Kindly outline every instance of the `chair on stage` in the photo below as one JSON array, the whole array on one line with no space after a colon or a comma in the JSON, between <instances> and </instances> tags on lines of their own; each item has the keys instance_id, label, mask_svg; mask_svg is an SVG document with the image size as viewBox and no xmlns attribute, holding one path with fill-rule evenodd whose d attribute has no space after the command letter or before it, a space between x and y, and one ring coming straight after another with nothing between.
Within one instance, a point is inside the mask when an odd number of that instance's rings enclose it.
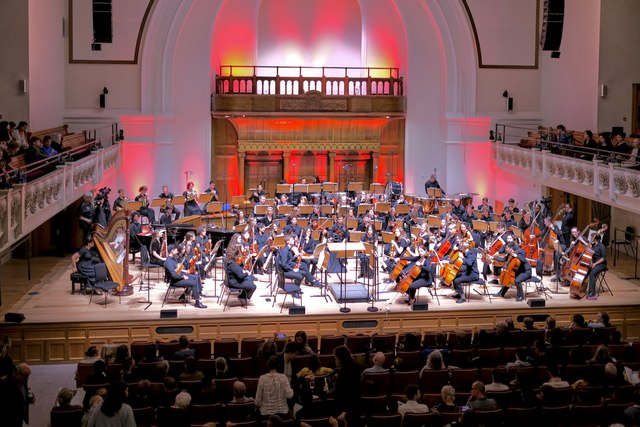
<instances>
[{"instance_id":1,"label":"chair on stage","mask_svg":"<svg viewBox=\"0 0 640 427\"><path fill-rule=\"evenodd\" d=\"M165 272L165 281L167 282L168 286L163 299L162 307L164 307L165 303L167 302L168 296L170 292L175 292L175 290L180 289L182 289L186 294L186 292L188 288L186 285L173 284L172 285L171 280L166 271ZM187 301L187 297L185 294L185 299L181 302L186 306Z\"/></svg>"},{"instance_id":2,"label":"chair on stage","mask_svg":"<svg viewBox=\"0 0 640 427\"><path fill-rule=\"evenodd\" d=\"M604 267L606 268L596 275L596 292L598 296L603 293L608 292L609 292L612 297L614 295L613 294L609 285L606 279L606 274L608 270L608 267Z\"/></svg>"},{"instance_id":3,"label":"chair on stage","mask_svg":"<svg viewBox=\"0 0 640 427\"><path fill-rule=\"evenodd\" d=\"M79 286L79 292L82 292L85 288L88 282L88 277L78 272L74 272L70 274L71 285L72 287L72 295L75 294L75 287L77 283Z\"/></svg>"},{"instance_id":4,"label":"chair on stage","mask_svg":"<svg viewBox=\"0 0 640 427\"><path fill-rule=\"evenodd\" d=\"M218 304L223 304L223 313L228 307L229 300L232 294L233 295L239 298L243 291L242 289L232 288L229 285L229 280L227 268L228 264L226 258L223 260L224 274L224 278L222 284L222 288L221 293L219 297ZM246 306L248 305L241 302L241 306L245 308L249 308Z\"/></svg>"},{"instance_id":5,"label":"chair on stage","mask_svg":"<svg viewBox=\"0 0 640 427\"><path fill-rule=\"evenodd\" d=\"M627 250L628 246L631 250L631 254L635 259L635 249L632 242L635 234L635 230L633 226L626 226L624 233L624 238L621 240L612 240L612 245L616 251L619 251L619 246L624 246L625 253L628 257L629 254Z\"/></svg>"},{"instance_id":6,"label":"chair on stage","mask_svg":"<svg viewBox=\"0 0 640 427\"><path fill-rule=\"evenodd\" d=\"M276 273L276 278L275 287L273 293L273 298L272 307L274 307L276 303L278 292L278 290L282 290L284 293L284 297L282 301L281 308L280 312L282 312L285 306L287 296L291 295L292 301L292 306L295 306L295 299L298 298L300 299L300 306L302 306L302 292L287 286L285 277L284 272L278 262L276 257L274 262Z\"/></svg>"},{"instance_id":7,"label":"chair on stage","mask_svg":"<svg viewBox=\"0 0 640 427\"><path fill-rule=\"evenodd\" d=\"M107 306L107 298L109 291L114 292L118 289L119 285L115 282L108 279L108 273L107 269L106 264L102 263L94 264L95 274L95 280L96 280L90 299L89 304L91 304L93 296L96 292L97 289L103 292L105 297L104 300L104 308L108 307ZM119 294L119 301L121 304L121 298Z\"/></svg>"},{"instance_id":8,"label":"chair on stage","mask_svg":"<svg viewBox=\"0 0 640 427\"><path fill-rule=\"evenodd\" d=\"M535 271L535 275L533 275L523 283L525 287L524 292L525 300L526 298L529 284L533 284L538 295L543 294L546 300L548 299L547 288L543 284L542 280L543 266L543 262L539 261L536 261Z\"/></svg>"},{"instance_id":9,"label":"chair on stage","mask_svg":"<svg viewBox=\"0 0 640 427\"><path fill-rule=\"evenodd\" d=\"M140 250L141 256L141 267L140 265L141 272L139 286L139 292L143 290L145 271L146 273L146 286L145 290L150 290L150 270L155 269L157 273L157 281L161 280L160 279L160 273L164 267L163 265L156 264L149 262L151 261L149 251L147 247L143 245Z\"/></svg>"},{"instance_id":10,"label":"chair on stage","mask_svg":"<svg viewBox=\"0 0 640 427\"><path fill-rule=\"evenodd\" d=\"M467 302L470 302L470 297L471 293L472 285L477 285L481 287L482 291L478 291L477 289L473 289L477 294L483 297L488 297L490 303L492 303L490 294L488 290L487 285L484 279L480 278L480 279L466 283L462 283L463 289L465 288L466 295L465 297Z\"/></svg>"}]
</instances>

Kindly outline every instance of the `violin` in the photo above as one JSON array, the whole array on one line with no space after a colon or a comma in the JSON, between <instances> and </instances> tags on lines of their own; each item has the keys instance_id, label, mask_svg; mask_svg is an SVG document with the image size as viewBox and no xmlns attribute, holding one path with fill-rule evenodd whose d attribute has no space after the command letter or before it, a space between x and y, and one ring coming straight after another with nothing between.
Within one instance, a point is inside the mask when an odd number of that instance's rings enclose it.
<instances>
[{"instance_id":1,"label":"violin","mask_svg":"<svg viewBox=\"0 0 640 427\"><path fill-rule=\"evenodd\" d=\"M196 263L201 260L201 256L199 248L196 246L194 249L194 256L190 259L189 264L189 273L194 274L196 273Z\"/></svg>"},{"instance_id":2,"label":"violin","mask_svg":"<svg viewBox=\"0 0 640 427\"><path fill-rule=\"evenodd\" d=\"M182 274L182 270L184 269L184 264L186 260L186 255L182 260L176 267L175 271L178 275Z\"/></svg>"}]
</instances>

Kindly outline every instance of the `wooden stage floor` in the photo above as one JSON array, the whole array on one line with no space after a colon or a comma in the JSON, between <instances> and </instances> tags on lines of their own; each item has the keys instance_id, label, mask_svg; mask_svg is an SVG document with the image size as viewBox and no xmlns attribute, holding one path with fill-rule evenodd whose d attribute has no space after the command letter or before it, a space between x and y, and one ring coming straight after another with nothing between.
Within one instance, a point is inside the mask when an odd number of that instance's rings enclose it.
<instances>
[{"instance_id":1,"label":"wooden stage floor","mask_svg":"<svg viewBox=\"0 0 640 427\"><path fill-rule=\"evenodd\" d=\"M93 301L89 306L89 296L78 292L72 295L69 278L71 262L67 259L46 257L32 259L32 282L26 281L26 261L15 259L1 269L3 298L2 312L19 312L25 314L27 323L72 322L127 320L141 321L158 319L167 285L157 280L155 269L151 273L150 307L146 310L147 290L139 291L136 280L134 295L122 298L122 303L110 295L105 309L103 296L94 296ZM163 309L177 309L179 318L190 319L217 317L279 316L283 294L278 295L276 305L272 307L272 300L265 297L268 293L268 275L257 275L257 289L247 309L240 307L239 302L232 297L226 312L218 302L218 298L213 297L214 279L206 278L204 288L207 295L202 301L208 309L196 309L191 302L185 306L171 297ZM557 283L552 283L549 276L544 276L543 281L549 291L546 307L586 307L634 305L640 304L640 280L624 280L625 274L624 269L612 270L605 276L614 294L603 293L597 301L591 301L570 299L567 287L560 286L556 295ZM475 310L522 309L528 308L524 302L515 303L515 288L509 291L506 298L486 298L473 291L467 304L457 304L450 296L454 290L447 288L438 289L439 302L424 289L420 290L419 301L429 303L428 310L436 312ZM303 285L303 304L310 315L333 315L338 314L342 317L357 314L368 314L367 309L371 304L362 302L350 302L346 305L352 310L347 314L339 313L340 304L336 303L334 298L325 300L320 294L320 289ZM393 291L393 284L384 282L388 275L380 273L380 300L373 304L381 311L402 312L411 313L411 307L404 303L404 297ZM347 275L348 283L355 283L355 262L351 259ZM339 286L339 276L331 273L328 277L329 286ZM531 284L527 298L545 298L536 293ZM488 285L491 295L500 289L499 285ZM135 265L130 269L133 276L138 276L139 268ZM290 297L281 315L287 315L287 308L290 304ZM358 282L367 285L362 278ZM218 283L222 274L218 273ZM221 291L218 284L217 295Z\"/></svg>"},{"instance_id":2,"label":"wooden stage floor","mask_svg":"<svg viewBox=\"0 0 640 427\"><path fill-rule=\"evenodd\" d=\"M307 315L289 315L286 307L280 314L283 295L279 293L275 307L267 296L268 276L258 276L258 287L246 310L232 297L225 312L215 297L202 298L208 309L196 309L192 303L185 306L177 302L166 303L164 309L177 309L177 319L160 319L160 313L166 286L152 271L151 305L146 309L147 292L138 290L137 284L133 296L123 297L120 304L117 297L109 296L106 308L103 303L105 297L94 297L93 303L89 305L89 296L77 292L72 296L69 277L71 266L70 258L43 257L31 259L32 281L27 280L26 260L11 260L0 269L2 300L1 311L23 313L26 319L20 324L3 323L3 329L11 331L16 339L28 341L27 331L32 331L34 340L46 335L45 330L56 329L55 340L78 340L77 350L68 346L55 357L48 355L46 345L33 349L32 360L72 360L83 355L80 349L89 343L142 340L157 337L155 328L162 325L173 326L190 325L194 327L194 337L207 338L266 336L276 332L288 333L303 328L310 334L396 332L410 328L414 330L450 330L492 327L496 321L507 316L540 315L540 319L549 314L556 316L561 324L570 321L572 313L583 313L588 320L602 309L610 312L614 324L622 326L624 338L634 340L640 338L640 279L624 279L633 275L633 259L621 255L615 269L609 261L610 269L606 277L613 294L604 293L595 301L569 299L568 288L559 287L559 293L549 293L544 308L530 308L523 302L515 303L515 289L509 291L506 298L486 298L473 291L468 303L458 304L449 296L453 291L449 289L438 289L439 303L423 288L419 295L419 302L428 302L428 311L413 311L393 289L392 284L383 282L387 274L381 274L380 300L373 304L379 310L373 314L366 310L371 304L363 302L348 302L351 313L340 313L341 304L319 297L320 289L303 286L303 302ZM355 279L355 261L350 260L348 277L351 284ZM213 294L213 279L206 279L204 288L207 294ZM546 276L542 279L546 287L555 291L556 285ZM338 275L329 275L329 285L339 285ZM536 294L530 285L528 298L545 297ZM489 292L493 294L499 290L499 285L489 285ZM118 331L111 333L94 333L105 328ZM130 271L135 275L138 271L135 265ZM171 337L180 333L173 329ZM68 330L82 331L75 335Z\"/></svg>"}]
</instances>

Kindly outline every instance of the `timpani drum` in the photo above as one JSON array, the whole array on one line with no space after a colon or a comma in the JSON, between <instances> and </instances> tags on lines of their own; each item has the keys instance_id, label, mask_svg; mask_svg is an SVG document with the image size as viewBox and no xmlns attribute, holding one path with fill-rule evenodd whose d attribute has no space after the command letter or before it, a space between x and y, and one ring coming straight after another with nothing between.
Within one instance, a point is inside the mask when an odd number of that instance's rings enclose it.
<instances>
[{"instance_id":1,"label":"timpani drum","mask_svg":"<svg viewBox=\"0 0 640 427\"><path fill-rule=\"evenodd\" d=\"M397 199L397 197L403 193L403 184L400 182L388 182L385 187L385 196L386 194L388 200L395 199L393 200Z\"/></svg>"}]
</instances>

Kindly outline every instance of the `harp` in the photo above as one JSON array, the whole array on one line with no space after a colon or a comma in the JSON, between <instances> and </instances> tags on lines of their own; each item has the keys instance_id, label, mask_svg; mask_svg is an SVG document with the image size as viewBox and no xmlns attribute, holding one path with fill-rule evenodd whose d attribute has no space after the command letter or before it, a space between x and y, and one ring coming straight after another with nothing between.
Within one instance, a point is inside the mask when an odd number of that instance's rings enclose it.
<instances>
[{"instance_id":1,"label":"harp","mask_svg":"<svg viewBox=\"0 0 640 427\"><path fill-rule=\"evenodd\" d=\"M110 278L119 285L117 289L119 295L124 296L133 294L133 288L129 285L134 279L129 275L128 266L129 240L129 226L130 224L129 211L121 210L115 213L106 228L98 224L95 226L93 238L96 248L102 260L106 265Z\"/></svg>"}]
</instances>

